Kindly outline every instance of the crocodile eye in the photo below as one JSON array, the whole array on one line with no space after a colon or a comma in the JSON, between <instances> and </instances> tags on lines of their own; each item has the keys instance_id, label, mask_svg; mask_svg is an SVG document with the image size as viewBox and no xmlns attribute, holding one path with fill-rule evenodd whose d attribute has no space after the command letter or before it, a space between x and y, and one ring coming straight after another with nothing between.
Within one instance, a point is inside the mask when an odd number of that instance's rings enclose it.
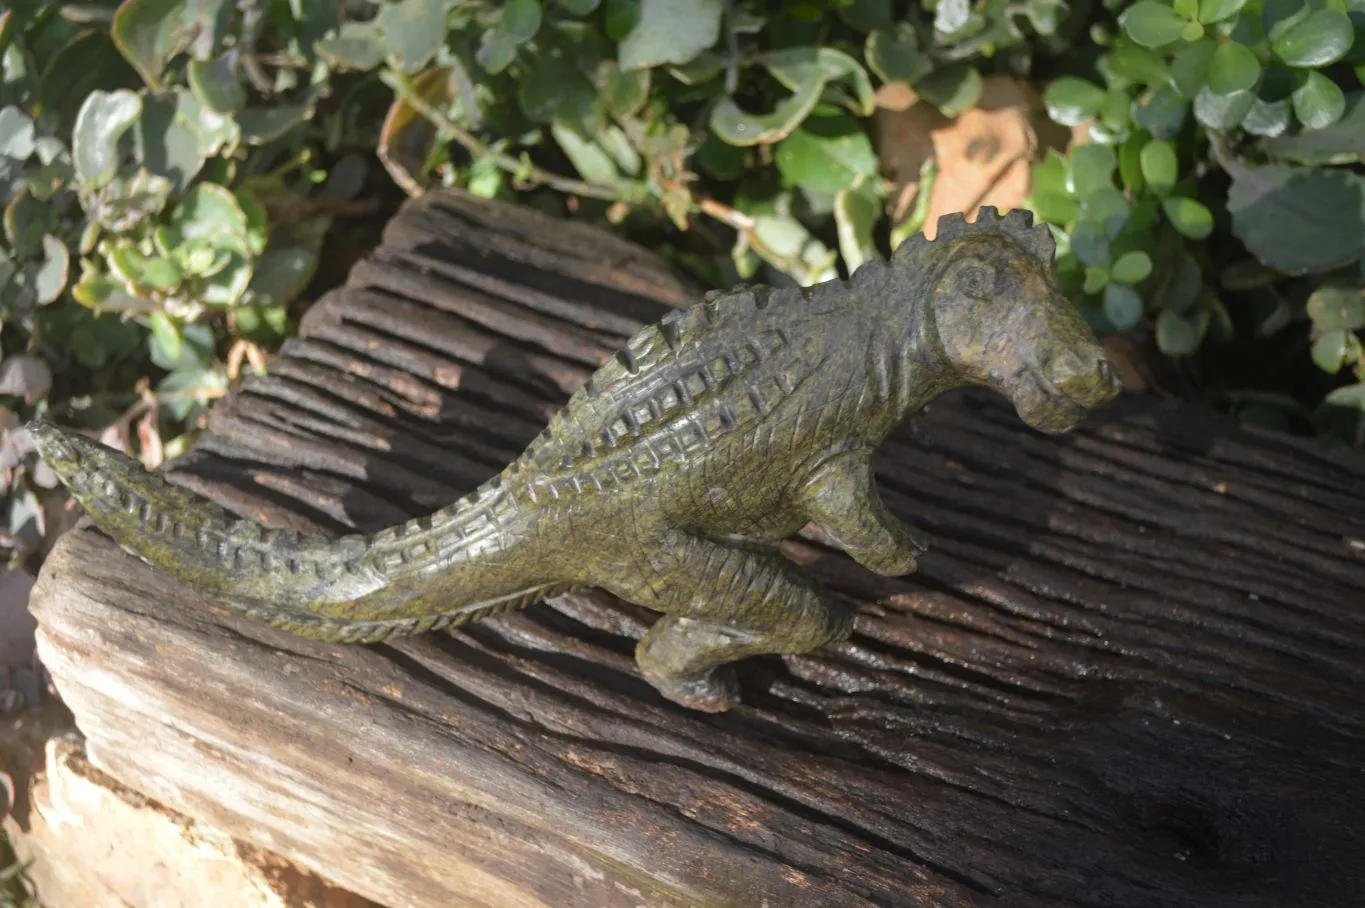
<instances>
[{"instance_id":1,"label":"crocodile eye","mask_svg":"<svg viewBox=\"0 0 1365 908\"><path fill-rule=\"evenodd\" d=\"M958 280L958 285L963 293L978 300L987 300L994 284L986 267L973 266L963 270Z\"/></svg>"}]
</instances>

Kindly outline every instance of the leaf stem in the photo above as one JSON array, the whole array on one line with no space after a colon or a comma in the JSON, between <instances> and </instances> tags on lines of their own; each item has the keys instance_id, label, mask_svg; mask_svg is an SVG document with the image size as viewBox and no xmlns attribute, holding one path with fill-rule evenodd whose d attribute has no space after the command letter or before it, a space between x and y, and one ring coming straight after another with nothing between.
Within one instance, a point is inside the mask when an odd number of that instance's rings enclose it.
<instances>
[{"instance_id":1,"label":"leaf stem","mask_svg":"<svg viewBox=\"0 0 1365 908\"><path fill-rule=\"evenodd\" d=\"M623 201L621 188L565 177L548 171L527 161L495 150L461 127L427 101L415 87L410 77L403 73L389 69L380 74L381 81L390 86L400 98L434 126L442 138L455 141L466 149L472 156L490 159L501 170L550 187L564 193L610 201Z\"/></svg>"}]
</instances>

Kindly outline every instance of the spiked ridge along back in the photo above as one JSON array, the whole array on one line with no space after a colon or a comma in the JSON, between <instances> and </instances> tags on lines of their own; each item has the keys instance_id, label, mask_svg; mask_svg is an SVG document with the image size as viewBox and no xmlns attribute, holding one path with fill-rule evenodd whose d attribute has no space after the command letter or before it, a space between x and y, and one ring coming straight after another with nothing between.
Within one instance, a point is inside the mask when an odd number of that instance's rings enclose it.
<instances>
[{"instance_id":1,"label":"spiked ridge along back","mask_svg":"<svg viewBox=\"0 0 1365 908\"><path fill-rule=\"evenodd\" d=\"M1056 252L1056 242L1047 224L1035 225L1032 213L1024 209L1014 209L1003 215L993 206L981 206L974 222L968 220L964 213L951 213L939 218L935 239L929 240L921 233L903 243L902 249L910 256L942 245L946 246L965 236L978 235L984 230L993 230L1007 235L1047 267L1051 268Z\"/></svg>"}]
</instances>

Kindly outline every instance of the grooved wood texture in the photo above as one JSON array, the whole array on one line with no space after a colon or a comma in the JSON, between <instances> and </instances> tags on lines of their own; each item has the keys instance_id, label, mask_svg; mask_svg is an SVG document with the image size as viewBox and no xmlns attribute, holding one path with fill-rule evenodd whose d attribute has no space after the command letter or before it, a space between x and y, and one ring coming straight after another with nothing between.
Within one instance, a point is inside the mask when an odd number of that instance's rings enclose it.
<instances>
[{"instance_id":1,"label":"grooved wood texture","mask_svg":"<svg viewBox=\"0 0 1365 908\"><path fill-rule=\"evenodd\" d=\"M745 663L742 707L715 717L668 705L634 674L630 652L653 616L591 590L455 631L360 648L298 640L212 609L88 529L67 534L47 564L34 596L42 654L102 769L163 802L286 856L350 889L392 906L1226 906L1358 906L1365 895L1365 457L1239 427L1201 409L1130 399L1061 440L1032 433L997 399L965 393L931 407L921 440L893 439L878 464L885 501L939 539L916 577L878 579L808 534L786 550L860 609L855 638L814 655ZM245 515L302 529L374 529L445 505L511 460L578 383L641 324L698 295L656 257L595 230L449 193L408 205L345 287L320 300L270 371L215 408L209 433L171 475Z\"/></svg>"}]
</instances>

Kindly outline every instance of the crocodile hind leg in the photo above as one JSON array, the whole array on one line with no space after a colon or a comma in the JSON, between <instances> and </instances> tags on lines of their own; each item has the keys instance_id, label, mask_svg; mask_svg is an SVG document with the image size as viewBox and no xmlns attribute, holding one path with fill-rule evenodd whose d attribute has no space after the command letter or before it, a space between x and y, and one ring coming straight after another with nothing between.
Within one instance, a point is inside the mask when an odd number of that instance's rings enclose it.
<instances>
[{"instance_id":1,"label":"crocodile hind leg","mask_svg":"<svg viewBox=\"0 0 1365 908\"><path fill-rule=\"evenodd\" d=\"M666 697L683 705L708 712L722 712L738 700L731 662L753 655L803 653L849 636L853 616L783 557L688 536L684 541L669 547L672 563L666 575L616 592L624 598L665 613L638 644L635 657L644 677Z\"/></svg>"}]
</instances>

